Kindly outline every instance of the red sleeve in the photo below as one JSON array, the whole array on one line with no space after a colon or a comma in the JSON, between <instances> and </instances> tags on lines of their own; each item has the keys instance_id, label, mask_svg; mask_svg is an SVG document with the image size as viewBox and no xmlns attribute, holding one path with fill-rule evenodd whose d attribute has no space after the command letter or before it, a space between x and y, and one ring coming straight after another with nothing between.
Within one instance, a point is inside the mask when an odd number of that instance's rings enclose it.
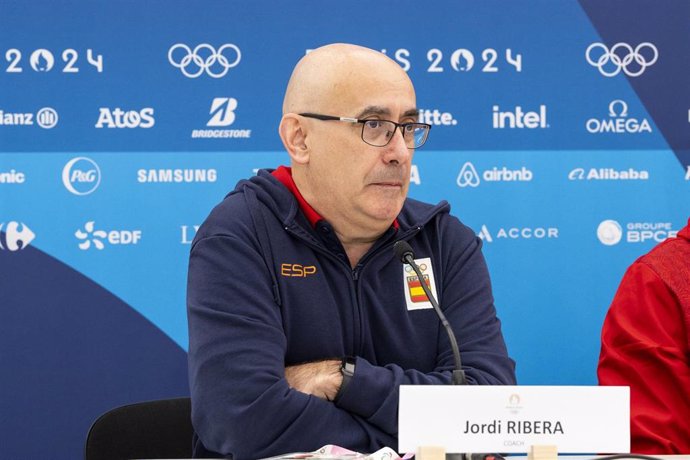
<instances>
[{"instance_id":1,"label":"red sleeve","mask_svg":"<svg viewBox=\"0 0 690 460\"><path fill-rule=\"evenodd\" d=\"M602 345L598 369L598 376L600 385L622 385L631 387L631 432L633 452L653 454L681 454L690 452L690 354L687 344L687 332L681 308L676 298L666 285L650 267L641 262L636 262L627 271L616 294L604 323L602 333Z\"/></svg>"}]
</instances>

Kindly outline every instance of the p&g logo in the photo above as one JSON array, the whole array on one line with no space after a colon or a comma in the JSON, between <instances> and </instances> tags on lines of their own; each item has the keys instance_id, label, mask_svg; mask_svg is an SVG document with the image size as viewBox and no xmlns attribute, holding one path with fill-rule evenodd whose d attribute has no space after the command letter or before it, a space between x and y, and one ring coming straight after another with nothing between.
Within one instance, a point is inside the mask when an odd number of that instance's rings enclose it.
<instances>
[{"instance_id":1,"label":"p&g logo","mask_svg":"<svg viewBox=\"0 0 690 460\"><path fill-rule=\"evenodd\" d=\"M62 180L65 187L70 193L81 196L90 194L98 188L101 178L101 173L97 164L89 158L85 157L77 157L70 160L64 167L62 171Z\"/></svg>"}]
</instances>

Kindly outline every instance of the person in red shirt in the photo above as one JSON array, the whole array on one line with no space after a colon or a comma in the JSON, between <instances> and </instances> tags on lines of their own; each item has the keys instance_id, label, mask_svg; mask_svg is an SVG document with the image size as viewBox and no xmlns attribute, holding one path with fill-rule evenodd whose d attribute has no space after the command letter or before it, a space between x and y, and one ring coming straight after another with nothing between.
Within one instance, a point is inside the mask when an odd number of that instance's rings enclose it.
<instances>
[{"instance_id":1,"label":"person in red shirt","mask_svg":"<svg viewBox=\"0 0 690 460\"><path fill-rule=\"evenodd\" d=\"M629 267L623 278L605 319L602 331L602 344L598 367L599 385L631 386L631 446L633 452L652 454L690 454L690 219L688 225L679 232L676 238L667 239L638 259Z\"/></svg>"}]
</instances>

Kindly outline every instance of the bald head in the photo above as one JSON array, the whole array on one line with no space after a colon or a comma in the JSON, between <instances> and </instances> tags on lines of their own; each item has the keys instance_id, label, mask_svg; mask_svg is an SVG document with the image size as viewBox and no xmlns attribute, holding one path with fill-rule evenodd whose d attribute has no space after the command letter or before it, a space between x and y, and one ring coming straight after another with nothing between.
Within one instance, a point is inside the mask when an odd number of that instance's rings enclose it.
<instances>
[{"instance_id":1,"label":"bald head","mask_svg":"<svg viewBox=\"0 0 690 460\"><path fill-rule=\"evenodd\" d=\"M396 62L379 52L364 47L347 44L330 44L314 50L301 59L294 69L287 88L283 105L283 114L304 112L335 113L342 116L355 116L356 114L343 112L351 107L360 106L370 94L365 94L364 89L369 91L384 90L389 86L406 87L414 93L412 83L406 73Z\"/></svg>"}]
</instances>

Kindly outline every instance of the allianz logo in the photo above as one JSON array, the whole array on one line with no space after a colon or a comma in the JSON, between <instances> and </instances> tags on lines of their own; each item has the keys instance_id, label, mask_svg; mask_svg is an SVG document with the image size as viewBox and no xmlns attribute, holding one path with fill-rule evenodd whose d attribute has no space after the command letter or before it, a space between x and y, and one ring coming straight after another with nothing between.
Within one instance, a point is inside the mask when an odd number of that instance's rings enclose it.
<instances>
[{"instance_id":1,"label":"allianz logo","mask_svg":"<svg viewBox=\"0 0 690 460\"><path fill-rule=\"evenodd\" d=\"M559 236L559 229L556 227L502 227L497 231L495 233L490 231L487 225L483 224L480 231L477 236L487 243L492 243L496 239L518 240L519 239L557 239Z\"/></svg>"},{"instance_id":2,"label":"allianz logo","mask_svg":"<svg viewBox=\"0 0 690 460\"><path fill-rule=\"evenodd\" d=\"M633 168L622 169L622 170L611 168L591 168L587 171L583 168L575 168L569 172L568 179L572 181L585 180L589 181L596 180L649 180L649 172L646 170L637 170Z\"/></svg>"},{"instance_id":3,"label":"allianz logo","mask_svg":"<svg viewBox=\"0 0 690 460\"><path fill-rule=\"evenodd\" d=\"M150 128L155 125L154 108L147 107L140 110L132 110L126 111L119 108L112 109L102 106L99 110L99 116L95 126L97 128L136 128Z\"/></svg>"},{"instance_id":4,"label":"allianz logo","mask_svg":"<svg viewBox=\"0 0 690 460\"><path fill-rule=\"evenodd\" d=\"M547 107L542 104L537 111L524 111L521 106L516 106L514 109L502 112L498 105L493 105L493 113L492 120L494 129L502 129L506 128L517 129L543 129L551 127L547 121Z\"/></svg>"},{"instance_id":5,"label":"allianz logo","mask_svg":"<svg viewBox=\"0 0 690 460\"><path fill-rule=\"evenodd\" d=\"M139 169L137 172L137 181L140 183L212 183L217 181L217 169L185 169L179 168L177 169Z\"/></svg>"},{"instance_id":6,"label":"allianz logo","mask_svg":"<svg viewBox=\"0 0 690 460\"><path fill-rule=\"evenodd\" d=\"M590 118L586 123L586 128L589 133L596 134L606 133L623 134L652 133L652 129L648 120L644 118L640 120L632 117L628 118L628 104L624 101L619 99L612 101L609 105L608 118Z\"/></svg>"},{"instance_id":7,"label":"allianz logo","mask_svg":"<svg viewBox=\"0 0 690 460\"><path fill-rule=\"evenodd\" d=\"M55 109L49 107L45 107L38 110L35 114L28 112L7 112L3 110L0 110L0 126L32 126L36 124L42 128L46 129L50 129L56 126L59 119L59 115Z\"/></svg>"},{"instance_id":8,"label":"allianz logo","mask_svg":"<svg viewBox=\"0 0 690 460\"><path fill-rule=\"evenodd\" d=\"M484 170L481 175L482 179L488 182L528 182L532 180L534 176L532 171L523 166L519 169L509 169L505 166L499 168L495 166L490 169ZM457 185L462 188L467 187L476 187L480 185L480 176L472 162L466 162L461 168L456 180Z\"/></svg>"}]
</instances>

